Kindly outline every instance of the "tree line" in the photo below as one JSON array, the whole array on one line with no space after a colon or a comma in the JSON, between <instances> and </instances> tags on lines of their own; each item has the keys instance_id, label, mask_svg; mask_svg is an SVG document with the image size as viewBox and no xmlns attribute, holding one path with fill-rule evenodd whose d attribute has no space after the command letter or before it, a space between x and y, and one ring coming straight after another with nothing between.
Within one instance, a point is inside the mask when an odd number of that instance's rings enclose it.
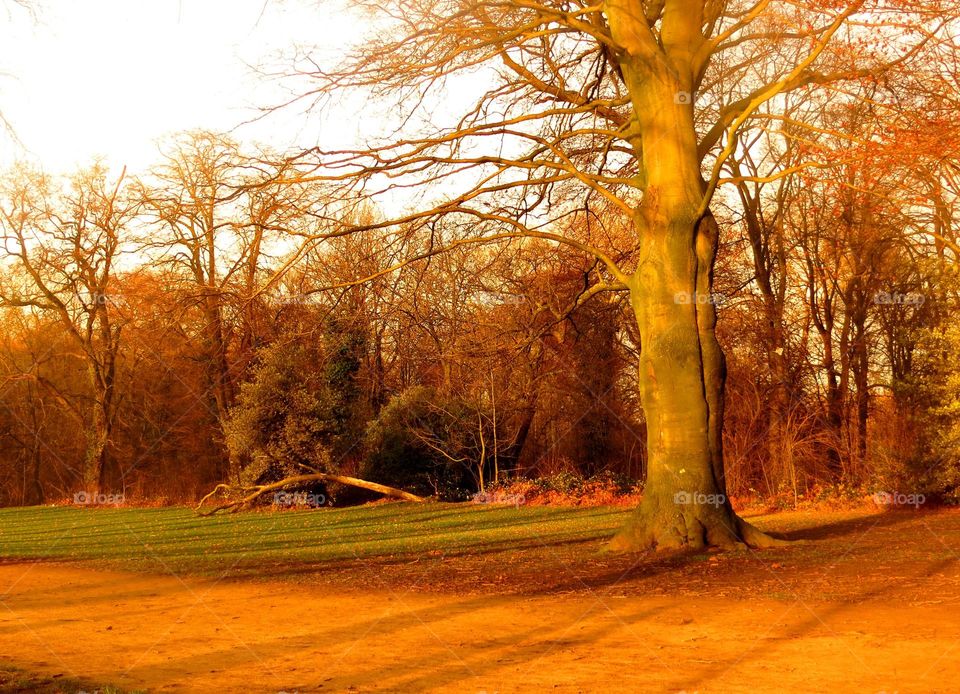
<instances>
[{"instance_id":1,"label":"tree line","mask_svg":"<svg viewBox=\"0 0 960 694\"><path fill-rule=\"evenodd\" d=\"M3 503L26 504L69 498L76 490L108 490L141 499L193 500L219 481L277 479L315 468L403 486L445 498L463 498L499 480L564 472L644 479L646 422L636 394L639 342L623 292L603 292L586 299L599 271L595 258L565 246L529 239L431 253L466 237L456 227L344 234L311 214L321 192L312 183L276 185L277 172L220 135L193 132L172 141L168 160L138 179L99 164L62 180L22 167L4 177L1 209L5 243L3 285ZM711 295L677 295L677 302L716 305L731 374L726 443L731 494L798 495L840 483L898 489L931 484L952 492L956 446L945 446L937 412L948 418L955 369L956 256L945 243L917 244L915 234L931 207L908 210L897 197L909 172L897 167L861 195L841 195L843 168L832 168L803 182L742 180L722 222L724 280ZM592 220L573 217L564 233L587 242L620 245L625 232L614 216ZM747 156L736 167L758 167Z\"/></svg>"}]
</instances>

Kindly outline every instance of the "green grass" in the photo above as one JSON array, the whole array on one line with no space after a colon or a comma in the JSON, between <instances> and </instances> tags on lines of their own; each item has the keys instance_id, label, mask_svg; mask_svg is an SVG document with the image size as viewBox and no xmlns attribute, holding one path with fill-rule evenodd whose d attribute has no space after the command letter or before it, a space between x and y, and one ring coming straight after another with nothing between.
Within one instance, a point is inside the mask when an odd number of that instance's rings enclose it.
<instances>
[{"instance_id":1,"label":"green grass","mask_svg":"<svg viewBox=\"0 0 960 694\"><path fill-rule=\"evenodd\" d=\"M596 540L610 536L624 521L629 509L607 508L510 507L462 504L425 504L395 503L351 508L274 512L252 512L205 518L197 517L191 509L40 507L0 509L0 559L33 558L88 561L129 570L206 574L266 565L342 562L363 558L392 558L440 552L448 556L538 547L548 544Z\"/></svg>"}]
</instances>

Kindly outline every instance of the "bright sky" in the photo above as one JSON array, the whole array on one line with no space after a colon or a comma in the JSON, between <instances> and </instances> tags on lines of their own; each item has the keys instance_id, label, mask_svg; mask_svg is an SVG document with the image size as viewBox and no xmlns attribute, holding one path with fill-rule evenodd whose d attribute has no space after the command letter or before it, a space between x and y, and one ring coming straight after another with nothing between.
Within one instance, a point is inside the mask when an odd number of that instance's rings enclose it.
<instances>
[{"instance_id":1,"label":"bright sky","mask_svg":"<svg viewBox=\"0 0 960 694\"><path fill-rule=\"evenodd\" d=\"M254 114L253 107L278 103L284 92L253 74L252 65L277 66L279 53L304 43L319 46L321 52L340 53L357 35L358 18L336 8L339 3L310 0L38 0L35 20L8 0L0 2L0 110L16 131L22 147L0 135L0 167L22 158L34 159L50 172L67 172L102 155L112 166L126 165L132 171L142 170L158 159L157 141L170 133L197 128L224 130L234 128ZM291 112L237 129L233 134L243 142L258 141L278 147L315 144L322 126L325 140L333 128L347 138L357 127L356 119L338 119L332 124Z\"/></svg>"}]
</instances>

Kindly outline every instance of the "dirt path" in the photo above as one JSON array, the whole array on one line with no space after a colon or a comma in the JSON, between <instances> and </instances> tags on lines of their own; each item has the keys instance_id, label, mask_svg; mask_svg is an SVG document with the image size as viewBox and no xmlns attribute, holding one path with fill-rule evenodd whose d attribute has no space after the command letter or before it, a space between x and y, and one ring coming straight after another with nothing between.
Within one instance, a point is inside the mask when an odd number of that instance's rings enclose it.
<instances>
[{"instance_id":1,"label":"dirt path","mask_svg":"<svg viewBox=\"0 0 960 694\"><path fill-rule=\"evenodd\" d=\"M123 688L165 692L422 691L490 692L739 691L829 690L871 692L956 692L960 675L960 608L938 605L886 606L878 602L838 603L621 595L616 592L556 595L484 597L391 592L339 594L328 588L280 583L217 582L212 580L95 571L71 565L19 563L0 565L0 658L27 670L115 684Z\"/></svg>"}]
</instances>

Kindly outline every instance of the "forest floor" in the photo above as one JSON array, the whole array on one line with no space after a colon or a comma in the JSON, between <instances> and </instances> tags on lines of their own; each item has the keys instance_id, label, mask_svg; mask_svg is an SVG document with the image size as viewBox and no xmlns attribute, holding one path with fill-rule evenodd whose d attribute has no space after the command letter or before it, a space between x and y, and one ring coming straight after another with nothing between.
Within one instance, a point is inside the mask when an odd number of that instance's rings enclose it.
<instances>
[{"instance_id":1,"label":"forest floor","mask_svg":"<svg viewBox=\"0 0 960 694\"><path fill-rule=\"evenodd\" d=\"M776 691L957 692L960 663L960 510L878 512L870 510L784 512L750 519L799 543L773 550L713 554L610 556L598 550L625 514L622 509L549 509L390 504L356 509L249 514L196 520L184 509L25 509L0 512L0 691L76 692L93 690L174 692L417 691L499 692Z\"/></svg>"}]
</instances>

